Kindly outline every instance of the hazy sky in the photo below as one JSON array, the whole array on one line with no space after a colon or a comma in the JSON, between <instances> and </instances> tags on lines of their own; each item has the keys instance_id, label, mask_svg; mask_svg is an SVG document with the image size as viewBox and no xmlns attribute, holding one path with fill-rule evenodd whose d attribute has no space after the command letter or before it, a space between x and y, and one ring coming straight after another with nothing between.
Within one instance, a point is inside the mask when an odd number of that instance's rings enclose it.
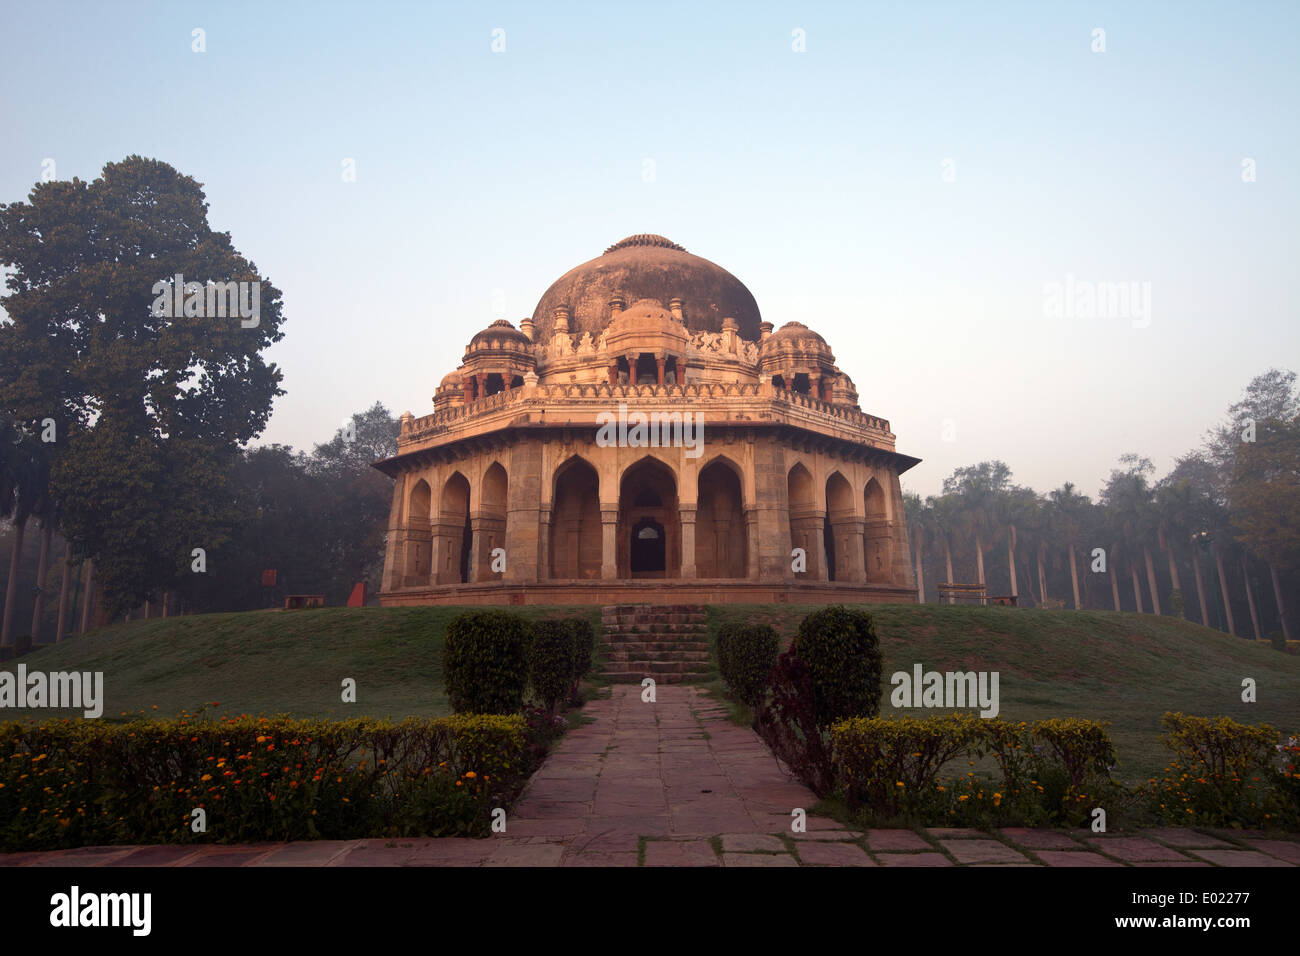
<instances>
[{"instance_id":1,"label":"hazy sky","mask_svg":"<svg viewBox=\"0 0 1300 956\"><path fill-rule=\"evenodd\" d=\"M631 233L658 232L728 269L751 288L767 321L801 321L822 334L859 389L863 410L890 420L901 451L925 460L903 478L905 489L934 494L955 466L998 457L1040 492L1071 479L1093 495L1121 453L1140 450L1164 473L1236 399L1249 378L1271 366L1300 367L1296 225L1300 220L1300 69L1296 50L1300 3L1003 4L555 4L5 3L0 41L0 90L6 142L0 156L0 202L24 199L50 158L60 179L95 179L105 163L136 153L166 161L205 185L211 218L284 294L285 339L271 350L287 389L262 440L309 447L374 400L421 416L473 333L501 316L518 323L559 275ZM1138 296L1120 314L1100 314L1079 297L1053 312L1049 283L1082 295L1133 286ZM206 53L192 52L194 28L205 30ZM343 182L343 160L355 160L356 182ZM504 52L492 52L495 29L504 30Z\"/></svg>"}]
</instances>

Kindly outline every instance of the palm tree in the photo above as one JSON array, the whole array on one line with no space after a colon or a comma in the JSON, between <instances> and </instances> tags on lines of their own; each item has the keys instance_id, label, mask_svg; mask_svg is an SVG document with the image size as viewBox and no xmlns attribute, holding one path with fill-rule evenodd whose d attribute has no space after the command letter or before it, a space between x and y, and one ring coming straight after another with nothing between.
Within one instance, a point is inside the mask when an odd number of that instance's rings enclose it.
<instances>
[{"instance_id":1,"label":"palm tree","mask_svg":"<svg viewBox=\"0 0 1300 956\"><path fill-rule=\"evenodd\" d=\"M1081 609L1079 581L1076 560L1079 536L1086 512L1092 507L1088 497L1076 493L1074 483L1066 482L1062 487L1050 493L1052 517L1065 536L1068 545L1070 569L1075 609Z\"/></svg>"}]
</instances>

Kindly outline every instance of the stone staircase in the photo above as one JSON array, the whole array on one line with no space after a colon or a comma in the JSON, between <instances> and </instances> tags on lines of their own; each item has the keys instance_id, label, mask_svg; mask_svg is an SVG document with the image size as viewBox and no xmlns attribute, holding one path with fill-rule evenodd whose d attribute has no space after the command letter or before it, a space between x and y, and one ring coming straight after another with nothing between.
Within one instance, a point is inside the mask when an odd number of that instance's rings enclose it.
<instances>
[{"instance_id":1,"label":"stone staircase","mask_svg":"<svg viewBox=\"0 0 1300 956\"><path fill-rule=\"evenodd\" d=\"M639 683L647 676L662 684L680 683L706 673L710 668L705 606L701 605L614 605L602 607L602 625L605 659L604 676L613 683Z\"/></svg>"}]
</instances>

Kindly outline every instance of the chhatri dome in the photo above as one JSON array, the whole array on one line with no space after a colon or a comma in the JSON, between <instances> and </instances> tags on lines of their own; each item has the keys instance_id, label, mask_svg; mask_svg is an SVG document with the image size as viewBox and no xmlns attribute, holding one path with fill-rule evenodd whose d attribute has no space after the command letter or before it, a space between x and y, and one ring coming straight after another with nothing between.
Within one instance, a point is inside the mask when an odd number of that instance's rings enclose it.
<instances>
[{"instance_id":1,"label":"chhatri dome","mask_svg":"<svg viewBox=\"0 0 1300 956\"><path fill-rule=\"evenodd\" d=\"M733 274L660 235L637 234L610 245L603 254L568 271L545 291L532 315L518 321L466 322L469 337L460 365L438 379L431 414L402 416L397 455L374 465L395 480L381 597L385 605L555 603L912 601L916 597L899 476L918 461L897 451L889 422L859 408L857 390L823 337L800 322L785 322L775 334L748 289ZM646 429L605 427L614 415L652 422Z\"/></svg>"}]
</instances>

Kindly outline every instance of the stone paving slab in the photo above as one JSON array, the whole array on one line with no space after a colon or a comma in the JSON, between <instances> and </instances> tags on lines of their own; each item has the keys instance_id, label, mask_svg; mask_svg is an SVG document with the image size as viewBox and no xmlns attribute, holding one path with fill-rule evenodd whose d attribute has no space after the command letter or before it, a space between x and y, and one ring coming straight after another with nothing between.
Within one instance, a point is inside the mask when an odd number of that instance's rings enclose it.
<instances>
[{"instance_id":1,"label":"stone paving slab","mask_svg":"<svg viewBox=\"0 0 1300 956\"><path fill-rule=\"evenodd\" d=\"M1135 866L1183 867L1300 866L1300 837L1257 831L1166 828L1109 834L1049 829L1004 828L995 834L961 828L853 830L831 818L807 814L806 832L792 833L793 810L813 807L816 796L784 773L756 733L730 723L725 709L694 685L660 685L655 705L641 702L639 685L614 685L609 698L589 702L583 711L592 721L565 734L536 774L508 818L506 832L484 839L436 838L323 841L229 845L112 846L0 855L0 866L310 866L675 867L906 866L923 867L1040 865L1050 867Z\"/></svg>"}]
</instances>

